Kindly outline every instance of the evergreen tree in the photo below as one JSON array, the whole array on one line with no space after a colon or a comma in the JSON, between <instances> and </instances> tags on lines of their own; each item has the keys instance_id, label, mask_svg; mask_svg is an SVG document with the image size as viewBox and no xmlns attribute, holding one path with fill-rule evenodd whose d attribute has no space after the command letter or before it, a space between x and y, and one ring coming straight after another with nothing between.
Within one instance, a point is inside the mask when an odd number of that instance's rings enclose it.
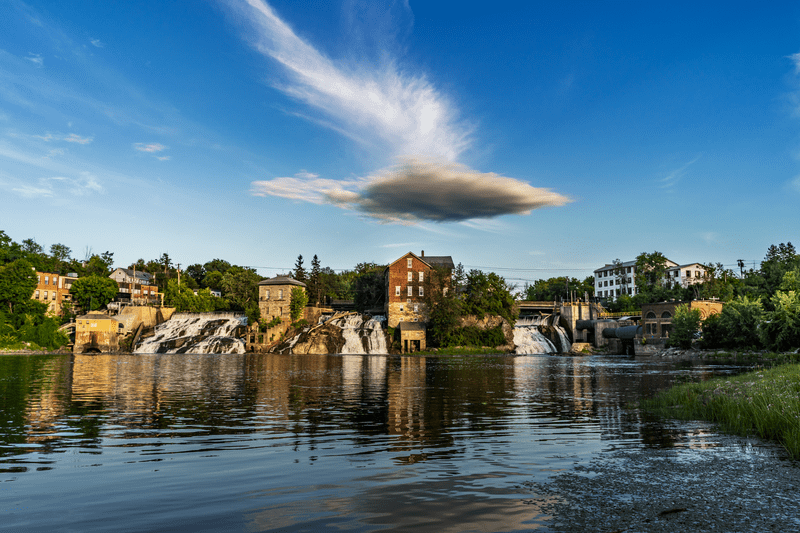
<instances>
[{"instance_id":1,"label":"evergreen tree","mask_svg":"<svg viewBox=\"0 0 800 533\"><path fill-rule=\"evenodd\" d=\"M316 254L313 257L311 264L312 267L308 284L309 293L314 302L317 303L321 300L321 278L320 280L321 272L321 267L320 262Z\"/></svg>"},{"instance_id":2,"label":"evergreen tree","mask_svg":"<svg viewBox=\"0 0 800 533\"><path fill-rule=\"evenodd\" d=\"M303 256L299 254L295 264L294 274L293 277L297 280L305 283L306 279L306 272L303 266Z\"/></svg>"}]
</instances>

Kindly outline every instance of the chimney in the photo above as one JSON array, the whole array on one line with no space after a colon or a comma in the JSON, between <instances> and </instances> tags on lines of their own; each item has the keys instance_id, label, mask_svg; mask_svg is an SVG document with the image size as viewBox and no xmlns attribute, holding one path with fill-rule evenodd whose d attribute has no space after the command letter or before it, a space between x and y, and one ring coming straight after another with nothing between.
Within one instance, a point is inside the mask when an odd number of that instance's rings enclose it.
<instances>
[{"instance_id":1,"label":"chimney","mask_svg":"<svg viewBox=\"0 0 800 533\"><path fill-rule=\"evenodd\" d=\"M424 250L422 250L421 253L421 257L423 257L424 259L425 253L424 255Z\"/></svg>"}]
</instances>

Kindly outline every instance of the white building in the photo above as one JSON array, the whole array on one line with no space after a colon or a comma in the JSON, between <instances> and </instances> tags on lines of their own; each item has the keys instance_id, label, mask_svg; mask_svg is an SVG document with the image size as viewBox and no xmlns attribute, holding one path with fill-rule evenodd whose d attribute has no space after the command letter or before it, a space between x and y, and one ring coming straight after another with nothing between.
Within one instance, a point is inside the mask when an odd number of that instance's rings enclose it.
<instances>
[{"instance_id":1,"label":"white building","mask_svg":"<svg viewBox=\"0 0 800 533\"><path fill-rule=\"evenodd\" d=\"M666 280L668 284L675 285L679 285L683 288L686 288L690 285L703 282L708 274L708 267L698 263L693 263L684 265L669 267L666 273Z\"/></svg>"},{"instance_id":2,"label":"white building","mask_svg":"<svg viewBox=\"0 0 800 533\"><path fill-rule=\"evenodd\" d=\"M608 264L594 271L595 285L595 296L601 298L614 299L624 294L630 296L634 296L637 294L636 283L636 260L623 262L620 265ZM676 268L680 268L677 263L667 259L666 262L668 273Z\"/></svg>"}]
</instances>

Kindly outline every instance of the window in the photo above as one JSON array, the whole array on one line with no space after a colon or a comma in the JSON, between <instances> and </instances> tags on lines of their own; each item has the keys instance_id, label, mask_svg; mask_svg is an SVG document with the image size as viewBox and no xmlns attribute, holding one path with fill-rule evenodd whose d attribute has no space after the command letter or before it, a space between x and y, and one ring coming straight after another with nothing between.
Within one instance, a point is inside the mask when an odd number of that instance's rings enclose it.
<instances>
[{"instance_id":1,"label":"window","mask_svg":"<svg viewBox=\"0 0 800 533\"><path fill-rule=\"evenodd\" d=\"M40 291L38 290L36 290L35 293L35 299L39 299L40 295Z\"/></svg>"},{"instance_id":2,"label":"window","mask_svg":"<svg viewBox=\"0 0 800 533\"><path fill-rule=\"evenodd\" d=\"M407 268L411 269L412 267L412 260L413 259L409 258L407 260Z\"/></svg>"},{"instance_id":3,"label":"window","mask_svg":"<svg viewBox=\"0 0 800 533\"><path fill-rule=\"evenodd\" d=\"M419 296L422 297L424 296L424 291L423 286L419 286Z\"/></svg>"},{"instance_id":4,"label":"window","mask_svg":"<svg viewBox=\"0 0 800 533\"><path fill-rule=\"evenodd\" d=\"M282 313L283 309L284 308L280 307L278 309L278 316L282 316Z\"/></svg>"},{"instance_id":5,"label":"window","mask_svg":"<svg viewBox=\"0 0 800 533\"><path fill-rule=\"evenodd\" d=\"M651 311L649 311L646 315L646 317L644 318L651 319L655 319L656 317L655 313Z\"/></svg>"},{"instance_id":6,"label":"window","mask_svg":"<svg viewBox=\"0 0 800 533\"><path fill-rule=\"evenodd\" d=\"M691 278L691 271L689 270L686 271L686 276L687 278Z\"/></svg>"},{"instance_id":7,"label":"window","mask_svg":"<svg viewBox=\"0 0 800 533\"><path fill-rule=\"evenodd\" d=\"M627 273L630 274L631 272L631 267L627 267Z\"/></svg>"},{"instance_id":8,"label":"window","mask_svg":"<svg viewBox=\"0 0 800 533\"><path fill-rule=\"evenodd\" d=\"M399 311L402 312L404 311L404 306L402 305L399 306Z\"/></svg>"},{"instance_id":9,"label":"window","mask_svg":"<svg viewBox=\"0 0 800 533\"><path fill-rule=\"evenodd\" d=\"M627 290L628 295L631 295L632 294L632 290L633 289L629 288Z\"/></svg>"},{"instance_id":10,"label":"window","mask_svg":"<svg viewBox=\"0 0 800 533\"><path fill-rule=\"evenodd\" d=\"M45 276L45 285L49 284L49 276Z\"/></svg>"},{"instance_id":11,"label":"window","mask_svg":"<svg viewBox=\"0 0 800 533\"><path fill-rule=\"evenodd\" d=\"M395 296L400 296L401 294L401 286L396 286L395 289Z\"/></svg>"},{"instance_id":12,"label":"window","mask_svg":"<svg viewBox=\"0 0 800 533\"><path fill-rule=\"evenodd\" d=\"M56 299L56 291L52 291L51 298L51 300L55 301Z\"/></svg>"},{"instance_id":13,"label":"window","mask_svg":"<svg viewBox=\"0 0 800 533\"><path fill-rule=\"evenodd\" d=\"M424 282L424 273L425 272L421 271L419 273L419 281L420 283Z\"/></svg>"},{"instance_id":14,"label":"window","mask_svg":"<svg viewBox=\"0 0 800 533\"><path fill-rule=\"evenodd\" d=\"M614 286L614 282L613 278L610 282L610 285L613 286Z\"/></svg>"},{"instance_id":15,"label":"window","mask_svg":"<svg viewBox=\"0 0 800 533\"><path fill-rule=\"evenodd\" d=\"M57 285L57 276L53 276L52 280L50 281L52 281L52 285Z\"/></svg>"},{"instance_id":16,"label":"window","mask_svg":"<svg viewBox=\"0 0 800 533\"><path fill-rule=\"evenodd\" d=\"M408 296L412 296L413 294L413 286L409 285L407 288L407 294Z\"/></svg>"},{"instance_id":17,"label":"window","mask_svg":"<svg viewBox=\"0 0 800 533\"><path fill-rule=\"evenodd\" d=\"M418 304L414 304L414 308L413 308L415 313L419 312L419 306Z\"/></svg>"},{"instance_id":18,"label":"window","mask_svg":"<svg viewBox=\"0 0 800 533\"><path fill-rule=\"evenodd\" d=\"M668 319L672 318L670 312L666 311L664 311L661 316L662 319Z\"/></svg>"},{"instance_id":19,"label":"window","mask_svg":"<svg viewBox=\"0 0 800 533\"><path fill-rule=\"evenodd\" d=\"M407 274L407 280L408 282L412 282L413 280L413 272L409 271Z\"/></svg>"},{"instance_id":20,"label":"window","mask_svg":"<svg viewBox=\"0 0 800 533\"><path fill-rule=\"evenodd\" d=\"M632 281L630 277L627 278L627 283L630 284L631 282Z\"/></svg>"},{"instance_id":21,"label":"window","mask_svg":"<svg viewBox=\"0 0 800 533\"><path fill-rule=\"evenodd\" d=\"M279 299L283 299L283 289L280 289L279 292Z\"/></svg>"},{"instance_id":22,"label":"window","mask_svg":"<svg viewBox=\"0 0 800 533\"><path fill-rule=\"evenodd\" d=\"M44 291L44 300L47 300L48 298L48 291Z\"/></svg>"}]
</instances>

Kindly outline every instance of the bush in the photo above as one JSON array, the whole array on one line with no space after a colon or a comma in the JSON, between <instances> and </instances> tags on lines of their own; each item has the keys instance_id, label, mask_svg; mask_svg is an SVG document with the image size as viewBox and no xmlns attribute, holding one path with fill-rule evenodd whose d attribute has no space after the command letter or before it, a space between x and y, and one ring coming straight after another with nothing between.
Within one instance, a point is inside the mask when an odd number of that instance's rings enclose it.
<instances>
[{"instance_id":1,"label":"bush","mask_svg":"<svg viewBox=\"0 0 800 533\"><path fill-rule=\"evenodd\" d=\"M672 322L672 328L670 341L685 349L690 348L693 340L700 328L701 318L701 314L699 309L691 309L688 304L682 304L677 307Z\"/></svg>"},{"instance_id":2,"label":"bush","mask_svg":"<svg viewBox=\"0 0 800 533\"><path fill-rule=\"evenodd\" d=\"M800 292L790 291L786 292L778 291L771 299L774 310L768 313L764 322L759 332L762 343L770 349L778 351L784 351L800 346Z\"/></svg>"}]
</instances>

